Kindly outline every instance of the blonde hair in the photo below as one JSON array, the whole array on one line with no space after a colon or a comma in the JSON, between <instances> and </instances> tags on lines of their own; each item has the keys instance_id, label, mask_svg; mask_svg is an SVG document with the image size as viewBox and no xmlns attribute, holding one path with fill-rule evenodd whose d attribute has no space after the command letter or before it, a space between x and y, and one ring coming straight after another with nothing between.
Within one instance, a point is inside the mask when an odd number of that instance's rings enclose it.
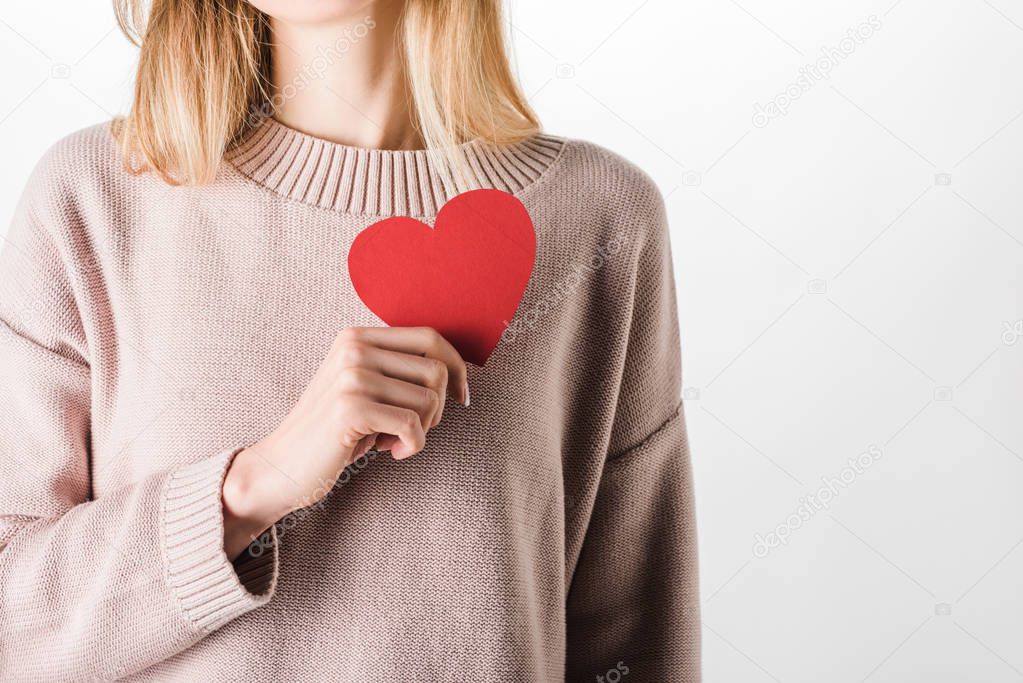
<instances>
[{"instance_id":1,"label":"blonde hair","mask_svg":"<svg viewBox=\"0 0 1023 683\"><path fill-rule=\"evenodd\" d=\"M270 19L244 0L113 0L120 29L141 49L131 113L114 123L126 166L133 173L153 171L172 184L204 184L213 180L227 148L253 124L254 113L273 114L270 90ZM465 163L457 147L474 139L496 145L511 145L539 132L539 123L513 75L506 51L500 0L406 0L400 31L414 122L428 149L437 151L451 177L464 177Z\"/></svg>"}]
</instances>

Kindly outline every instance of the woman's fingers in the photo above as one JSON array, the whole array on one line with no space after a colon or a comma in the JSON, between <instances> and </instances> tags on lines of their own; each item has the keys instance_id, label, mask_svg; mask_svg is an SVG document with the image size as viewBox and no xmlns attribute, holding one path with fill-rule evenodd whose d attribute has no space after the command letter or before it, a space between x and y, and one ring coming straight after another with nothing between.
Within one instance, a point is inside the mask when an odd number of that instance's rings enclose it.
<instances>
[{"instance_id":1,"label":"woman's fingers","mask_svg":"<svg viewBox=\"0 0 1023 683\"><path fill-rule=\"evenodd\" d=\"M339 390L345 394L356 395L369 400L415 411L419 416L424 429L430 429L437 423L443 400L440 392L429 385L405 381L381 374L373 369L363 368L348 368L339 375Z\"/></svg>"},{"instance_id":2,"label":"woman's fingers","mask_svg":"<svg viewBox=\"0 0 1023 683\"><path fill-rule=\"evenodd\" d=\"M361 438L355 447L352 455L353 459L358 459L372 448L378 436L377 434L370 434Z\"/></svg>"},{"instance_id":3,"label":"woman's fingers","mask_svg":"<svg viewBox=\"0 0 1023 683\"><path fill-rule=\"evenodd\" d=\"M377 437L374 448L379 451L388 451L392 449L395 444L399 442L398 437L388 434L382 434Z\"/></svg>"},{"instance_id":4,"label":"woman's fingers","mask_svg":"<svg viewBox=\"0 0 1023 683\"><path fill-rule=\"evenodd\" d=\"M324 367L329 374L325 377L344 398L346 405L345 415L360 415L360 422L349 435L357 457L373 446L378 450L388 450L398 459L408 457L425 447L425 433L439 423L443 415L446 393L466 405L468 401L466 365L452 345L432 328L385 328L349 328L339 334ZM415 416L415 425L406 424L410 414Z\"/></svg>"},{"instance_id":5,"label":"woman's fingers","mask_svg":"<svg viewBox=\"0 0 1023 683\"><path fill-rule=\"evenodd\" d=\"M372 328L349 328L342 333L342 344L348 347L368 347L424 357L442 362L448 374L447 384L454 399L465 405L468 400L467 372L465 363L455 348L434 329L426 327L404 328L374 327Z\"/></svg>"},{"instance_id":6,"label":"woman's fingers","mask_svg":"<svg viewBox=\"0 0 1023 683\"><path fill-rule=\"evenodd\" d=\"M425 432L419 414L413 410L386 404L372 402L366 399L359 399L357 408L359 417L359 431L364 434L378 433L396 436L398 440L390 449L394 459L404 459L417 453L425 447Z\"/></svg>"},{"instance_id":7,"label":"woman's fingers","mask_svg":"<svg viewBox=\"0 0 1023 683\"><path fill-rule=\"evenodd\" d=\"M436 359L368 346L362 355L362 368L379 373L390 378L432 389L439 398L439 406L430 423L425 423L428 429L437 425L443 416L449 379L449 371L444 363Z\"/></svg>"}]
</instances>

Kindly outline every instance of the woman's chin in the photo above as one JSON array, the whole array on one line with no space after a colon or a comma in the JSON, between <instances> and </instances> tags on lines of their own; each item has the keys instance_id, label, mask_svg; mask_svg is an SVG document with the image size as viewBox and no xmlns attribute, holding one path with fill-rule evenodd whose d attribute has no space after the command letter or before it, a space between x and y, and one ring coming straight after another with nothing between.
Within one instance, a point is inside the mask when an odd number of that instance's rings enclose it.
<instances>
[{"instance_id":1,"label":"woman's chin","mask_svg":"<svg viewBox=\"0 0 1023 683\"><path fill-rule=\"evenodd\" d=\"M367 10L378 4L378 0L249 0L249 4L271 17L280 21L296 24L325 24L344 21L354 18L361 18Z\"/></svg>"}]
</instances>

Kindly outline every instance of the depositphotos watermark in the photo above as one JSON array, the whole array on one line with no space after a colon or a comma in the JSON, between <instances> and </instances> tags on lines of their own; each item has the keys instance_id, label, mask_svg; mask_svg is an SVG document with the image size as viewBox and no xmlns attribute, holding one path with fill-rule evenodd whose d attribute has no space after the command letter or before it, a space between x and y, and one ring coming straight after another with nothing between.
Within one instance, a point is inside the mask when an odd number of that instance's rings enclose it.
<instances>
[{"instance_id":1,"label":"depositphotos watermark","mask_svg":"<svg viewBox=\"0 0 1023 683\"><path fill-rule=\"evenodd\" d=\"M248 113L248 123L254 126L269 118L286 102L308 87L314 82L322 79L330 67L345 55L377 25L372 16L367 16L352 27L346 27L334 43L328 47L318 46L316 50L316 56L299 70L291 80L279 88L269 99L253 107Z\"/></svg>"},{"instance_id":2,"label":"depositphotos watermark","mask_svg":"<svg viewBox=\"0 0 1023 683\"><path fill-rule=\"evenodd\" d=\"M760 560L765 557L775 548L787 544L791 535L819 512L827 509L840 492L854 483L858 477L882 457L881 448L872 444L867 450L856 457L848 459L849 465L841 470L837 477L822 477L823 485L810 495L799 499L800 503L797 509L765 536L756 533L753 555Z\"/></svg>"},{"instance_id":3,"label":"depositphotos watermark","mask_svg":"<svg viewBox=\"0 0 1023 683\"><path fill-rule=\"evenodd\" d=\"M618 661L615 667L608 670L603 674L599 674L595 677L598 683L617 683L630 673L629 667L622 661Z\"/></svg>"},{"instance_id":4,"label":"depositphotos watermark","mask_svg":"<svg viewBox=\"0 0 1023 683\"><path fill-rule=\"evenodd\" d=\"M617 235L605 243L597 246L593 254L587 261L575 263L565 277L553 287L549 293L528 309L520 312L511 323L503 321L506 326L501 337L503 342L510 343L515 341L519 334L533 329L562 302L574 293L587 276L596 272L605 266L611 257L620 253L625 241L621 235Z\"/></svg>"},{"instance_id":5,"label":"depositphotos watermark","mask_svg":"<svg viewBox=\"0 0 1023 683\"><path fill-rule=\"evenodd\" d=\"M752 119L753 126L764 129L772 120L787 114L793 102L797 100L812 89L820 81L830 79L831 72L856 51L859 46L872 37L882 28L882 21L875 15L871 15L868 19L857 27L847 31L847 36L839 41L837 45L821 48L821 56L815 61L800 68L798 77L764 105L756 102Z\"/></svg>"},{"instance_id":6,"label":"depositphotos watermark","mask_svg":"<svg viewBox=\"0 0 1023 683\"><path fill-rule=\"evenodd\" d=\"M1002 342L1007 346L1013 346L1021 339L1023 339L1023 318L1013 322L1003 321L1003 331L1001 337Z\"/></svg>"},{"instance_id":7,"label":"depositphotos watermark","mask_svg":"<svg viewBox=\"0 0 1023 683\"><path fill-rule=\"evenodd\" d=\"M325 506L326 500L336 488L349 482L354 475L364 469L375 459L380 455L380 451L370 450L355 460L341 471L336 481L332 483L321 480L320 485L314 493L313 498L317 498L316 502L294 511L277 521L273 526L279 541L291 529L297 524ZM260 536L252 541L246 550L251 557L259 557L273 547L273 537L269 529Z\"/></svg>"}]
</instances>

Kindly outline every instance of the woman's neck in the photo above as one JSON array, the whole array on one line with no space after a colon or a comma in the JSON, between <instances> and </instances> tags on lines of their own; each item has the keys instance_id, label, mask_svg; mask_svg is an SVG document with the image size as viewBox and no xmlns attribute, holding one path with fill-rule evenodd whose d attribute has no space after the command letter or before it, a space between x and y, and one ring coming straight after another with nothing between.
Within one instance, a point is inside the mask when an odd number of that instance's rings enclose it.
<instances>
[{"instance_id":1,"label":"woman's neck","mask_svg":"<svg viewBox=\"0 0 1023 683\"><path fill-rule=\"evenodd\" d=\"M419 149L423 143L414 126L397 35L400 4L379 2L373 4L373 10L339 22L311 24L297 24L271 19L272 43L272 85L275 107L274 116L283 124L313 136L341 144L378 149Z\"/></svg>"}]
</instances>

